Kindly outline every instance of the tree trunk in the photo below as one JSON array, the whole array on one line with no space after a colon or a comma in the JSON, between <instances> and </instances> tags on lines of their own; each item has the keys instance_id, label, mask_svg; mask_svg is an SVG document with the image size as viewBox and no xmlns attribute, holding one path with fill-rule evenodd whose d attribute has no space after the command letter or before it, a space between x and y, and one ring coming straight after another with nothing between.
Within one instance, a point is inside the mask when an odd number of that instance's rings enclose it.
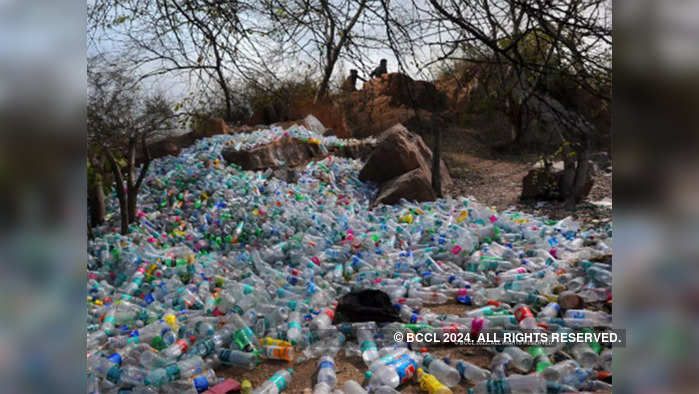
<instances>
[{"instance_id":1,"label":"tree trunk","mask_svg":"<svg viewBox=\"0 0 699 394\"><path fill-rule=\"evenodd\" d=\"M134 186L130 186L127 191L127 198L128 216L130 225L136 221L137 204L137 200L138 190Z\"/></svg>"},{"instance_id":2,"label":"tree trunk","mask_svg":"<svg viewBox=\"0 0 699 394\"><path fill-rule=\"evenodd\" d=\"M113 154L109 149L103 148L103 152L108 158L115 180L115 186L120 208L121 234L124 235L128 234L129 228L128 211L125 190L124 179L120 168Z\"/></svg>"},{"instance_id":3,"label":"tree trunk","mask_svg":"<svg viewBox=\"0 0 699 394\"><path fill-rule=\"evenodd\" d=\"M136 166L135 161L136 147L138 140L134 137L129 137L127 173L126 197L127 207L127 216L129 224L135 222L136 206L137 200L133 190L135 185L135 174Z\"/></svg>"},{"instance_id":4,"label":"tree trunk","mask_svg":"<svg viewBox=\"0 0 699 394\"><path fill-rule=\"evenodd\" d=\"M327 97L329 85L329 81L331 77L334 64L330 65L329 63L324 72L324 75L318 90L314 99L314 103L318 103L321 100Z\"/></svg>"},{"instance_id":5,"label":"tree trunk","mask_svg":"<svg viewBox=\"0 0 699 394\"><path fill-rule=\"evenodd\" d=\"M88 191L88 198L90 205L90 211L91 225L93 226L105 224L106 206L103 185L102 174L96 173L93 180L89 186Z\"/></svg>"},{"instance_id":6,"label":"tree trunk","mask_svg":"<svg viewBox=\"0 0 699 394\"><path fill-rule=\"evenodd\" d=\"M231 94L222 70L222 61L221 56L216 45L213 46L214 53L216 60L216 71L218 82L224 94L226 109L225 120L229 121L233 121L233 115L232 105Z\"/></svg>"},{"instance_id":7,"label":"tree trunk","mask_svg":"<svg viewBox=\"0 0 699 394\"><path fill-rule=\"evenodd\" d=\"M441 162L440 158L441 142L441 127L432 127L433 139L433 144L432 151L433 155L432 172L432 186L435 193L438 198L442 198L441 171Z\"/></svg>"},{"instance_id":8,"label":"tree trunk","mask_svg":"<svg viewBox=\"0 0 699 394\"><path fill-rule=\"evenodd\" d=\"M590 172L589 158L590 150L590 142L588 136L584 134L581 152L578 156L577 164L574 179L570 193L566 198L565 204L565 208L569 210L573 210L576 204L582 201L586 183Z\"/></svg>"},{"instance_id":9,"label":"tree trunk","mask_svg":"<svg viewBox=\"0 0 699 394\"><path fill-rule=\"evenodd\" d=\"M573 150L568 142L564 142L562 151L563 159L563 175L558 186L558 189L560 193L560 198L567 201L569 196L574 195L573 187L575 183L575 179L578 168L578 158L581 155Z\"/></svg>"},{"instance_id":10,"label":"tree trunk","mask_svg":"<svg viewBox=\"0 0 699 394\"><path fill-rule=\"evenodd\" d=\"M97 154L88 156L88 160L92 168L93 178L88 180L88 199L90 219L90 226L102 225L105 221L106 211L106 205L104 191L104 177L103 173L104 167L104 155Z\"/></svg>"},{"instance_id":11,"label":"tree trunk","mask_svg":"<svg viewBox=\"0 0 699 394\"><path fill-rule=\"evenodd\" d=\"M225 83L225 79L221 84L225 99L226 103L226 120L230 122L234 120L233 117L233 113L231 95L227 85Z\"/></svg>"}]
</instances>

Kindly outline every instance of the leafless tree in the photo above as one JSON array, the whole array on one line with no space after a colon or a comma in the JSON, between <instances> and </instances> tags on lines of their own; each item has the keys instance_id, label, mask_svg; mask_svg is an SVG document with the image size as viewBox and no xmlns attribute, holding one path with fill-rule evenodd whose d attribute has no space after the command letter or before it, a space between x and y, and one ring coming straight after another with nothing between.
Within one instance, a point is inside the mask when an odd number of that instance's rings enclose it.
<instances>
[{"instance_id":1,"label":"leafless tree","mask_svg":"<svg viewBox=\"0 0 699 394\"><path fill-rule=\"evenodd\" d=\"M567 206L571 206L578 199L589 169L587 165L590 135L589 124L565 109L552 97L551 79L565 79L575 89L582 89L605 102L611 101L611 4L609 0L478 0L465 2L460 0L437 0L401 2L382 0L388 42L399 60L419 48L428 48L438 56L432 56L420 66L425 68L444 61L460 61L485 64L485 69L497 71L498 85L495 94L501 94L513 121L518 127L517 141L533 115L544 111L558 122L561 142L572 142L570 156L576 160L565 160L569 179L573 179L566 191ZM395 18L393 10L402 6L404 15L415 15L411 18Z\"/></svg>"},{"instance_id":2,"label":"leafless tree","mask_svg":"<svg viewBox=\"0 0 699 394\"><path fill-rule=\"evenodd\" d=\"M328 93L330 80L338 62L343 56L349 59L357 59L363 56L357 56L357 51L350 53L354 48L365 45L361 40L365 35L357 34L358 30L365 29L367 24L368 9L377 2L370 0L268 0L263 2L269 13L269 19L282 40L289 43L287 54L302 56L315 61L321 71L321 77L315 97L316 102L326 97Z\"/></svg>"},{"instance_id":3,"label":"leafless tree","mask_svg":"<svg viewBox=\"0 0 699 394\"><path fill-rule=\"evenodd\" d=\"M88 71L88 92L87 115L88 145L93 168L103 168L100 164L102 156L108 162L112 175L120 207L122 235L128 233L129 225L136 220L138 194L151 162L148 146L149 139L162 131L172 128L173 113L171 106L162 95L146 95L141 92L138 81L130 75L128 68L118 64L105 64L103 59L99 60L91 59ZM136 163L136 151L139 143L144 154L143 164L139 172Z\"/></svg>"},{"instance_id":4,"label":"leafless tree","mask_svg":"<svg viewBox=\"0 0 699 394\"><path fill-rule=\"evenodd\" d=\"M88 31L91 37L108 36L110 41L108 47L122 56L133 66L143 71L141 79L167 75L185 76L200 89L199 96L207 92L213 97L223 96L227 119L231 120L234 116L235 96L231 82L232 78L254 81L260 70L272 71L266 68L268 57L261 53L263 43L254 37L263 37L266 32L258 30L255 16L257 12L256 2L233 0L214 1L206 0L95 0L88 5Z\"/></svg>"}]
</instances>

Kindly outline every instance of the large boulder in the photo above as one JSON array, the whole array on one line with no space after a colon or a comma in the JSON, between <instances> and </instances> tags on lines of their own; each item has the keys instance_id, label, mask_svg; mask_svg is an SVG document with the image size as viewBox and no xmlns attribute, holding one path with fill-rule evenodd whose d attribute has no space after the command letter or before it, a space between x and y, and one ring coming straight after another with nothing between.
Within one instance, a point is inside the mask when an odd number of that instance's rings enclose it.
<instances>
[{"instance_id":1,"label":"large boulder","mask_svg":"<svg viewBox=\"0 0 699 394\"><path fill-rule=\"evenodd\" d=\"M223 149L221 153L224 159L229 162L241 166L243 170L260 170L269 168L290 167L298 166L312 160L316 160L326 156L320 145L312 142L306 142L290 137L283 137L270 143L255 147L248 150L235 150L233 146L228 146Z\"/></svg>"},{"instance_id":2,"label":"large boulder","mask_svg":"<svg viewBox=\"0 0 699 394\"><path fill-rule=\"evenodd\" d=\"M369 156L359 175L359 180L381 183L418 168L426 174L431 183L432 164L433 160L432 152L427 146L419 135L414 134L401 124L396 124L380 135L376 146ZM440 175L442 182L442 187L448 187L452 182L447 168L442 159L440 163Z\"/></svg>"},{"instance_id":3,"label":"large boulder","mask_svg":"<svg viewBox=\"0 0 699 394\"><path fill-rule=\"evenodd\" d=\"M343 117L340 105L329 100L323 100L316 103L312 98L304 97L290 97L280 102L256 109L247 124L252 126L261 125L266 125L278 123L287 124L298 124L299 119L306 120L310 120L305 124L314 129L310 119L305 119L308 115L312 115L323 127L323 133L327 129L332 129L335 136L346 138L350 136L347 132L345 120Z\"/></svg>"},{"instance_id":4,"label":"large boulder","mask_svg":"<svg viewBox=\"0 0 699 394\"><path fill-rule=\"evenodd\" d=\"M210 137L215 135L224 134L230 134L230 130L224 120L220 118L209 118L199 122L199 124L195 127L194 131L196 138L203 138Z\"/></svg>"},{"instance_id":5,"label":"large boulder","mask_svg":"<svg viewBox=\"0 0 699 394\"><path fill-rule=\"evenodd\" d=\"M432 188L431 181L427 174L418 167L408 172L398 176L382 184L377 196L373 202L373 206L380 203L390 205L398 203L402 197L409 201L432 201L436 199L436 195Z\"/></svg>"},{"instance_id":6,"label":"large boulder","mask_svg":"<svg viewBox=\"0 0 699 394\"><path fill-rule=\"evenodd\" d=\"M378 134L397 123L403 124L411 129L424 133L428 133L436 127L440 127L443 122L441 113L446 107L446 97L432 83L425 81L416 81L403 74L397 73L391 73L371 80L365 83L361 91L352 93L341 98L338 103L342 109L345 126L351 136L357 138L363 138Z\"/></svg>"},{"instance_id":7,"label":"large boulder","mask_svg":"<svg viewBox=\"0 0 699 394\"><path fill-rule=\"evenodd\" d=\"M286 129L294 125L302 126L307 129L317 134L322 135L326 133L326 128L320 120L314 116L309 114L302 119L291 121L279 122L272 124L274 125Z\"/></svg>"},{"instance_id":8,"label":"large boulder","mask_svg":"<svg viewBox=\"0 0 699 394\"><path fill-rule=\"evenodd\" d=\"M376 146L376 143L367 139L363 139L356 143L340 145L331 145L327 147L330 154L334 156L356 159L366 160Z\"/></svg>"}]
</instances>

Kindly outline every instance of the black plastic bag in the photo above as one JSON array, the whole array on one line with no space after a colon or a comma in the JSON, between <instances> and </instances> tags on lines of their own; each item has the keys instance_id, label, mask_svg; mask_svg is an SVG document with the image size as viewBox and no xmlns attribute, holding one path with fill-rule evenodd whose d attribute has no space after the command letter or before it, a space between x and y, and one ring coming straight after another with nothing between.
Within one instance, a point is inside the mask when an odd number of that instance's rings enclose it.
<instances>
[{"instance_id":1,"label":"black plastic bag","mask_svg":"<svg viewBox=\"0 0 699 394\"><path fill-rule=\"evenodd\" d=\"M368 290L355 291L345 295L341 298L335 310L333 324L348 322L363 322L367 321L384 322L391 322L400 321L398 313L387 294L379 290L366 289Z\"/></svg>"}]
</instances>

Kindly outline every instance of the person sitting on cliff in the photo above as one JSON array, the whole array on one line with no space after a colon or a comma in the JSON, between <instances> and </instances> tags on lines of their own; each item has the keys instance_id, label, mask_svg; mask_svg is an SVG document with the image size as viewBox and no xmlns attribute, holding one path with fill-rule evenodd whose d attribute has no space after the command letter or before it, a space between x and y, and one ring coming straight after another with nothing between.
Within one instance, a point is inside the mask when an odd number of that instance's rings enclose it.
<instances>
[{"instance_id":1,"label":"person sitting on cliff","mask_svg":"<svg viewBox=\"0 0 699 394\"><path fill-rule=\"evenodd\" d=\"M387 60L385 59L381 59L380 64L376 69L374 69L370 75L371 78L382 77L380 76L387 73Z\"/></svg>"},{"instance_id":2,"label":"person sitting on cliff","mask_svg":"<svg viewBox=\"0 0 699 394\"><path fill-rule=\"evenodd\" d=\"M352 92L357 90L356 87L356 83L357 79L359 79L363 81L366 81L358 75L358 71L355 69L351 69L350 71L350 75L346 78L341 87L341 90L345 92Z\"/></svg>"}]
</instances>

